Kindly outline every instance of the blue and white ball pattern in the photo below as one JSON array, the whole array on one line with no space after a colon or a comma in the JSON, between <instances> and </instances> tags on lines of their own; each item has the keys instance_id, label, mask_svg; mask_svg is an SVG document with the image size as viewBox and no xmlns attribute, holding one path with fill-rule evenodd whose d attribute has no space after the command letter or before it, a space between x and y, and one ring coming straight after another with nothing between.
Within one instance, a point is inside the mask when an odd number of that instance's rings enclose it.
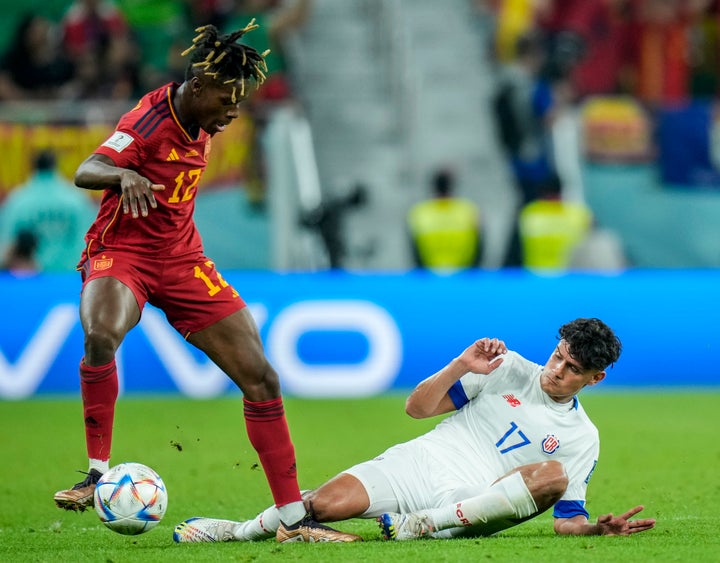
<instances>
[{"instance_id":1,"label":"blue and white ball pattern","mask_svg":"<svg viewBox=\"0 0 720 563\"><path fill-rule=\"evenodd\" d=\"M155 527L161 520L166 512L168 499L166 486L160 476L148 466L133 462L117 464L104 474L98 482L94 494L94 508L100 519L109 529L124 535L136 535L144 533Z\"/></svg>"}]
</instances>

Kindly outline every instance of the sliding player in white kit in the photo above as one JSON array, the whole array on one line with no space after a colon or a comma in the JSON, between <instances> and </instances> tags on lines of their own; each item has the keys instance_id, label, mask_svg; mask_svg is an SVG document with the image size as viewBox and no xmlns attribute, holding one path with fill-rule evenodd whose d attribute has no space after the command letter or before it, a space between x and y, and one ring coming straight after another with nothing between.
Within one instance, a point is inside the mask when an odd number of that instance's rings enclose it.
<instances>
[{"instance_id":1,"label":"sliding player in white kit","mask_svg":"<svg viewBox=\"0 0 720 563\"><path fill-rule=\"evenodd\" d=\"M604 514L591 524L585 505L587 484L598 461L599 434L575 396L584 386L597 384L619 357L622 345L611 329L600 320L580 318L559 328L559 342L544 367L508 350L502 340L486 338L478 340L438 372L420 383L407 399L406 412L416 419L457 411L422 436L390 448L376 458L351 467L303 497L307 508L319 522L334 522L351 518L376 518L386 539L407 540L425 537L486 536L511 527L554 507L554 530L559 534L582 535L626 535L654 528L655 519L630 519L644 508L639 505L620 515ZM246 541L274 537L279 521L276 507L269 507L252 520L241 522L199 517L182 522L175 528L174 539L178 542Z\"/></svg>"}]
</instances>

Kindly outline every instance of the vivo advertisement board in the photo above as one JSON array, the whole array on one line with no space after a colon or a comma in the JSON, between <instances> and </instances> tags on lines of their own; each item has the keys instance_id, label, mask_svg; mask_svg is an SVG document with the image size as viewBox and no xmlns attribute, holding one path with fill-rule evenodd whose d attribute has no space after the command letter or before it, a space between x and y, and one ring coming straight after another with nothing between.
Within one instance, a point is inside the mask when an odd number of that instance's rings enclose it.
<instances>
[{"instance_id":1,"label":"vivo advertisement board","mask_svg":"<svg viewBox=\"0 0 720 563\"><path fill-rule=\"evenodd\" d=\"M335 272L315 274L288 274L232 271L223 273L246 300L258 325L269 359L280 374L285 395L308 397L362 397L410 387L436 371L476 339L486 336L502 338L508 346L542 365L555 347L558 326L577 317L600 317L616 330L625 347L621 358L598 388L646 386L711 386L720 385L719 306L720 271L638 270L615 275L570 274L559 276L541 276L522 271L481 271L445 276L421 272L390 274L366 274ZM19 278L0 274L0 399L22 399L37 395L79 394L77 367L82 354L82 332L78 317L80 278L76 273ZM231 383L205 356L182 339L166 321L162 312L148 305L139 324L130 333L116 355L123 393L178 393L202 399L237 391Z\"/></svg>"}]
</instances>

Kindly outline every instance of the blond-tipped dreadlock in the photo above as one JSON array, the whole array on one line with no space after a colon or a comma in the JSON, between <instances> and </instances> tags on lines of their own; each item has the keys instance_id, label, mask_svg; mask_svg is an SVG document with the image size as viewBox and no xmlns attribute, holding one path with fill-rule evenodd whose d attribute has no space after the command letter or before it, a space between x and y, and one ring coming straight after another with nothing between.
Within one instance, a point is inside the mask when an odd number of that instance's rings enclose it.
<instances>
[{"instance_id":1,"label":"blond-tipped dreadlock","mask_svg":"<svg viewBox=\"0 0 720 563\"><path fill-rule=\"evenodd\" d=\"M191 53L190 62L186 70L185 80L189 80L199 72L210 77L224 84L233 84L239 79L241 83L240 97L245 95L245 82L250 78L254 79L258 88L266 78L267 68L264 57L271 51L260 53L250 46L236 42L248 32L259 27L253 18L244 28L225 35L219 35L216 26L208 25L196 29L197 35L193 40L193 44L181 54L185 56ZM237 102L236 88L233 86L232 99L233 103Z\"/></svg>"}]
</instances>

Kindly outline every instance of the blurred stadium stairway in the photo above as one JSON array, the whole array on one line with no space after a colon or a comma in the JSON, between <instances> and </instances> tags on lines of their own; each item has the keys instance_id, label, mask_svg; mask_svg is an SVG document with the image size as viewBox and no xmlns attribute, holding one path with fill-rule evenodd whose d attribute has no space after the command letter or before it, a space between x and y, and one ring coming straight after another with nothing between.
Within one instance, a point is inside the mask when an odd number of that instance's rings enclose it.
<instances>
[{"instance_id":1,"label":"blurred stadium stairway","mask_svg":"<svg viewBox=\"0 0 720 563\"><path fill-rule=\"evenodd\" d=\"M478 202L483 209L486 234L484 266L495 267L501 263L513 215L514 199L506 167L498 149L488 99L493 87L493 73L484 48L488 38L469 0L315 0L311 20L289 41L290 66L295 86L311 126L320 182L324 197L343 197L357 182L367 186L369 198L365 208L347 213L344 223L344 236L348 250L343 266L352 269L368 268L391 271L412 266L403 219L411 203L429 195L429 176L435 167L448 164L457 171L459 193Z\"/></svg>"}]
</instances>

